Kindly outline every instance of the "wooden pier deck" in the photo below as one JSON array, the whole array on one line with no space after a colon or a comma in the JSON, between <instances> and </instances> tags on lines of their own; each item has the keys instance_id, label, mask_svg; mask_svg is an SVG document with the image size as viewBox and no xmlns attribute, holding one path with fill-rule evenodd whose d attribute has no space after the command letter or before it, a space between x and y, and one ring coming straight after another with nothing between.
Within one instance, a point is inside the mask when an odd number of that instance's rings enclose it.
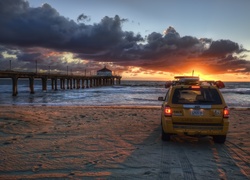
<instances>
[{"instance_id":1,"label":"wooden pier deck","mask_svg":"<svg viewBox=\"0 0 250 180\"><path fill-rule=\"evenodd\" d=\"M54 90L58 90L58 80L60 84L60 89L74 89L87 88L101 86L106 86L110 85L119 84L121 83L121 76L87 76L73 75L55 74L51 74L39 73L29 72L7 71L0 71L0 78L11 78L12 80L12 94L13 96L17 96L18 92L18 79L23 78L29 79L29 83L30 93L34 95L34 80L37 79L41 79L42 81L42 90L45 91L47 90L47 81L51 79L51 88Z\"/></svg>"}]
</instances>

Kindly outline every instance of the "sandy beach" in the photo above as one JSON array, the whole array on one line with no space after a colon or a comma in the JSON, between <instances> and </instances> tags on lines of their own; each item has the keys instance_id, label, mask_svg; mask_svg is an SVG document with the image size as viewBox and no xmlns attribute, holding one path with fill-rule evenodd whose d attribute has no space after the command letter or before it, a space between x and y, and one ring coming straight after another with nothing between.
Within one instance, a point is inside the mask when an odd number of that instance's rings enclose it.
<instances>
[{"instance_id":1,"label":"sandy beach","mask_svg":"<svg viewBox=\"0 0 250 180\"><path fill-rule=\"evenodd\" d=\"M161 138L160 121L160 108L156 107L86 107L78 106L74 107L60 106L0 106L0 155L0 179L58 179L175 179L250 179L250 109L231 109L230 121L231 121L229 133L225 144L214 144L211 137L198 138L183 136L173 136L170 142L162 142Z\"/></svg>"}]
</instances>

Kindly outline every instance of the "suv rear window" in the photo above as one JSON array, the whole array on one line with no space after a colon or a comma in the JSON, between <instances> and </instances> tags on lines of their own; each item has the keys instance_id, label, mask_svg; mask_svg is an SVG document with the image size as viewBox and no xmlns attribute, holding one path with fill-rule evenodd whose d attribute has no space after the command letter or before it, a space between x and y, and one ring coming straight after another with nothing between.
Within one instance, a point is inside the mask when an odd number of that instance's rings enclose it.
<instances>
[{"instance_id":1,"label":"suv rear window","mask_svg":"<svg viewBox=\"0 0 250 180\"><path fill-rule=\"evenodd\" d=\"M218 92L216 89L209 88L205 88L199 87L201 88L176 88L173 95L172 102L174 104L208 104L215 105L222 104L222 101Z\"/></svg>"}]
</instances>

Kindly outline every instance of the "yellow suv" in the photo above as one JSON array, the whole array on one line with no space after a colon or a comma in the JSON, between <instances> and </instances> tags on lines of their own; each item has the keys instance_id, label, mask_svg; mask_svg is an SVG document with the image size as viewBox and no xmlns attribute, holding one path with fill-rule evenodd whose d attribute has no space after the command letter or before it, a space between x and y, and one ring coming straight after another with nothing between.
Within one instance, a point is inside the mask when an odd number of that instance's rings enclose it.
<instances>
[{"instance_id":1,"label":"yellow suv","mask_svg":"<svg viewBox=\"0 0 250 180\"><path fill-rule=\"evenodd\" d=\"M169 88L165 97L159 97L158 100L163 101L162 108L161 116L162 136L162 140L169 141L172 134L181 134L195 136L212 136L215 143L224 143L225 141L229 126L229 110L219 89L225 87L223 82L219 81L200 81L199 77L191 76L176 76L174 81L167 83L166 87Z\"/></svg>"}]
</instances>

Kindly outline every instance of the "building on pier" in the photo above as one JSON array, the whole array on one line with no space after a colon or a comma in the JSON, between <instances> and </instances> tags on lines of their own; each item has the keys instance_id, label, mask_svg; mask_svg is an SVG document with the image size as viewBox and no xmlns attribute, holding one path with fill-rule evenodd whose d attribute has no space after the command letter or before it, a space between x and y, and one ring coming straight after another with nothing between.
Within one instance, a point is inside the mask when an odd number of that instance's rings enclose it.
<instances>
[{"instance_id":1,"label":"building on pier","mask_svg":"<svg viewBox=\"0 0 250 180\"><path fill-rule=\"evenodd\" d=\"M106 66L104 66L104 68L97 71L97 76L112 76L112 71L106 68Z\"/></svg>"}]
</instances>

